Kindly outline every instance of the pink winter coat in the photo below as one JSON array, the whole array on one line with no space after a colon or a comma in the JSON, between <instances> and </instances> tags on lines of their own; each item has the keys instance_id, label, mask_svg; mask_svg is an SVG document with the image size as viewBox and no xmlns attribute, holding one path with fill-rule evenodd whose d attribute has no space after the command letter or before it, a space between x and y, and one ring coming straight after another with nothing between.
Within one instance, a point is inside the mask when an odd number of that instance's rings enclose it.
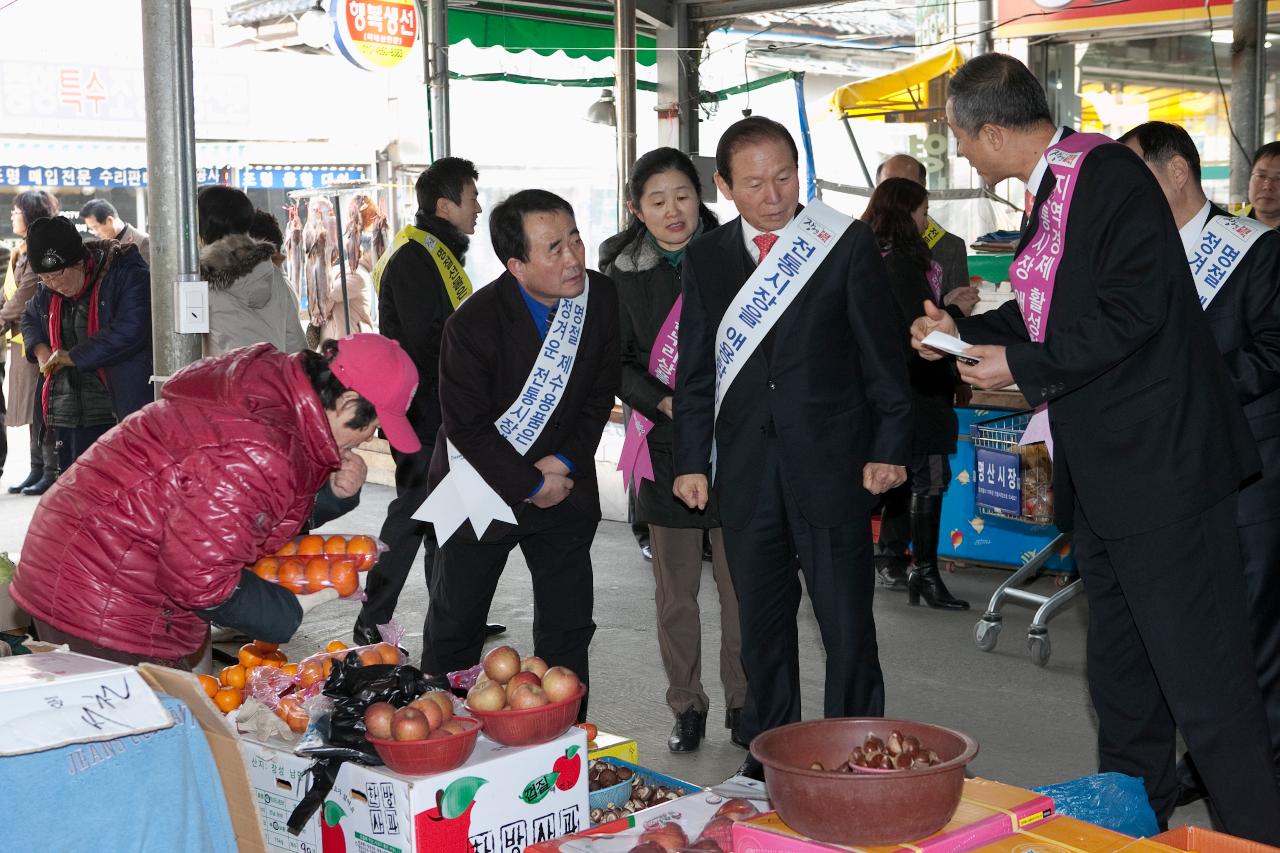
<instances>
[{"instance_id":1,"label":"pink winter coat","mask_svg":"<svg viewBox=\"0 0 1280 853\"><path fill-rule=\"evenodd\" d=\"M107 648L162 659L176 659L197 651L209 625L192 611L219 606L234 593L243 568L275 550L297 533L309 515L317 492L341 460L325 411L302 368L300 354L284 355L266 343L196 362L175 375L163 386L162 399L133 414L91 446L42 498L29 527L10 592L28 613L60 630Z\"/></svg>"}]
</instances>

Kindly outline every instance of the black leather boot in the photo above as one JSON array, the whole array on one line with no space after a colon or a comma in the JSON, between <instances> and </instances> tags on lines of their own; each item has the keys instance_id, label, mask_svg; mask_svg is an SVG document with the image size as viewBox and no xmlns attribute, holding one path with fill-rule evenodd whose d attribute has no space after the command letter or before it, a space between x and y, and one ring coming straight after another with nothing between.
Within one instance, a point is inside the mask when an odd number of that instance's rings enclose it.
<instances>
[{"instance_id":1,"label":"black leather boot","mask_svg":"<svg viewBox=\"0 0 1280 853\"><path fill-rule=\"evenodd\" d=\"M43 468L32 468L25 480L15 485L8 487L8 494L19 494L25 489L39 482L43 477Z\"/></svg>"},{"instance_id":2,"label":"black leather boot","mask_svg":"<svg viewBox=\"0 0 1280 853\"><path fill-rule=\"evenodd\" d=\"M668 741L668 749L673 752L691 752L697 750L701 740L705 735L706 714L693 708L677 713L676 722Z\"/></svg>"},{"instance_id":3,"label":"black leather boot","mask_svg":"<svg viewBox=\"0 0 1280 853\"><path fill-rule=\"evenodd\" d=\"M937 552L942 500L941 496L927 496L911 495L910 516L914 564L908 576L907 587L910 605L918 605L922 596L929 608L953 610L969 610L969 602L953 598L944 584L937 565Z\"/></svg>"},{"instance_id":4,"label":"black leather boot","mask_svg":"<svg viewBox=\"0 0 1280 853\"><path fill-rule=\"evenodd\" d=\"M727 709L726 713L725 726L730 732L730 739L732 743L745 749L749 747L749 740L742 733L740 727L742 709L738 707Z\"/></svg>"},{"instance_id":5,"label":"black leather boot","mask_svg":"<svg viewBox=\"0 0 1280 853\"><path fill-rule=\"evenodd\" d=\"M26 487L21 490L21 494L31 496L36 496L41 495L49 489L55 481L54 475L48 473L46 468L46 474L33 484Z\"/></svg>"}]
</instances>

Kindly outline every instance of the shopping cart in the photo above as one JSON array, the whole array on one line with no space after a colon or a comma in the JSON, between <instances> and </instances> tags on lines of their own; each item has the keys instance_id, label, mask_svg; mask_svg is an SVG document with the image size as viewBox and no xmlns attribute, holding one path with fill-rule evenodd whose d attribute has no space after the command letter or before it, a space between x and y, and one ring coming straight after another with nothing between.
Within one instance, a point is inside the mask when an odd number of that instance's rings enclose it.
<instances>
[{"instance_id":1,"label":"shopping cart","mask_svg":"<svg viewBox=\"0 0 1280 853\"><path fill-rule=\"evenodd\" d=\"M975 452L975 500L977 513L1033 525L1050 525L1053 521L1052 460L1043 443L1021 446L1019 442L1033 412L1022 412L975 422L971 428L971 437ZM1036 666L1044 667L1050 658L1051 646L1047 624L1052 617L1083 591L1081 580L1077 577L1064 584L1052 596L1035 593L1021 587L1040 576L1043 566L1067 543L1067 534L1059 533L1049 544L1037 552L996 589L984 614L974 627L974 641L981 651L990 651L995 648L1003 622L1001 607L1007 601L1037 607L1027 634L1027 650Z\"/></svg>"}]
</instances>

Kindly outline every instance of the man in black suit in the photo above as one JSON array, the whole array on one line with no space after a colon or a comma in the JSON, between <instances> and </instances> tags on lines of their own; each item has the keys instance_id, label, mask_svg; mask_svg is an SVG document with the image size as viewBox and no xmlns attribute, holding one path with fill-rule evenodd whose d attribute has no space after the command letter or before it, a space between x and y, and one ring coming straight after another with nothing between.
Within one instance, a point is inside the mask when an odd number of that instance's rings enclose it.
<instances>
[{"instance_id":1,"label":"man in black suit","mask_svg":"<svg viewBox=\"0 0 1280 853\"><path fill-rule=\"evenodd\" d=\"M542 190L525 190L500 203L489 216L492 245L508 271L467 300L446 322L440 357L440 402L442 419L429 474L430 487L436 491L457 466L448 449L451 444L514 515L516 523L494 522L485 532L465 522L449 538L436 522L440 539L425 626L422 670L435 675L472 666L480 659L489 607L509 552L519 544L532 575L535 653L552 665L567 666L588 681L588 646L594 633L591 546L601 514L594 458L620 382L618 307L614 283L585 266L585 249L569 203ZM565 353L564 302L580 304L585 291L585 321L572 343L578 348L560 395L534 422L520 421L537 436L519 450L504 421L530 389L536 363L553 343ZM534 380L542 387L531 410L546 401L550 381Z\"/></svg>"},{"instance_id":2,"label":"man in black suit","mask_svg":"<svg viewBox=\"0 0 1280 853\"><path fill-rule=\"evenodd\" d=\"M1088 678L1099 727L1099 769L1141 777L1160 823L1166 825L1176 803L1175 730L1181 731L1228 833L1274 844L1280 840L1280 802L1246 626L1245 587L1235 523L1237 488L1260 467L1254 442L1198 301L1171 214L1149 169L1126 147L1100 139L1060 142L1070 131L1053 127L1041 86L1020 61L989 53L967 62L951 81L946 115L960 151L990 185L1017 176L1034 189L1036 202L1014 266L1053 247L1056 277L1044 305L1025 299L1028 319L1042 334L1031 335L1019 299L988 313L958 321L931 307L913 325L913 345L926 357L941 357L920 343L933 329L963 336L977 365L961 364L961 378L984 389L1016 382L1031 405L1046 404L1054 458L1054 492L1058 527L1073 531L1075 559L1089 597ZM1061 241L1038 239L1063 218ZM1066 206L1059 195L1072 185L1075 197ZM1074 169L1073 174L1056 180L1054 169Z\"/></svg>"},{"instance_id":3,"label":"man in black suit","mask_svg":"<svg viewBox=\"0 0 1280 853\"><path fill-rule=\"evenodd\" d=\"M714 442L717 460L715 479L729 563L739 602L748 695L739 724L744 738L801 718L796 616L801 594L797 560L817 616L827 655L824 709L826 716L877 716L884 712L884 688L872 612L874 583L870 530L871 497L904 482L910 447L911 401L898 317L876 241L864 223L852 222L723 394L717 417L716 332L732 301L778 236L796 218L799 186L796 145L782 124L754 116L731 125L718 143L716 183L742 216L691 242L682 266L683 291L674 423L675 494L691 507L706 507ZM740 772L760 775L760 765L749 757Z\"/></svg>"},{"instance_id":4,"label":"man in black suit","mask_svg":"<svg viewBox=\"0 0 1280 853\"><path fill-rule=\"evenodd\" d=\"M1203 309L1264 463L1261 476L1246 483L1239 495L1236 521L1243 559L1255 666L1269 723L1272 759L1280 769L1280 235L1258 221L1259 234L1242 257L1230 260L1230 270L1212 292L1220 228L1208 229L1209 224L1235 222L1226 211L1210 202L1201 187L1199 152L1184 128L1164 122L1148 122L1127 132L1119 140L1144 159L1167 198L1182 242L1180 247L1194 272L1201 272L1211 296ZM1182 803L1204 796L1203 784L1188 755L1178 766Z\"/></svg>"}]
</instances>

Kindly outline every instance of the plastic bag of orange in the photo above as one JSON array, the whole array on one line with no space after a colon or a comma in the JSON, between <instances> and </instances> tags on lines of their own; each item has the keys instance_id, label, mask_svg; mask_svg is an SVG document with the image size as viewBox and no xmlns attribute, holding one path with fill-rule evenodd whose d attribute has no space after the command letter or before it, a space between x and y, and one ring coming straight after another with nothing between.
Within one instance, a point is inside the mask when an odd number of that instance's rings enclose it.
<instances>
[{"instance_id":1,"label":"plastic bag of orange","mask_svg":"<svg viewBox=\"0 0 1280 853\"><path fill-rule=\"evenodd\" d=\"M273 556L277 558L296 557L306 559L312 557L347 558L352 560L358 572L365 572L372 568L382 553L388 550L386 545L376 538L362 534L356 535L332 534L310 534L296 537L283 545Z\"/></svg>"},{"instance_id":2,"label":"plastic bag of orange","mask_svg":"<svg viewBox=\"0 0 1280 853\"><path fill-rule=\"evenodd\" d=\"M284 587L297 594L314 593L326 588L335 588L344 600L366 600L360 582L357 558L340 556L278 556L262 557L250 568L258 577Z\"/></svg>"},{"instance_id":3,"label":"plastic bag of orange","mask_svg":"<svg viewBox=\"0 0 1280 853\"><path fill-rule=\"evenodd\" d=\"M349 655L355 656L362 666L371 666L384 664L399 665L407 662L407 658L399 648L391 643L386 642L351 648L338 648L340 642L330 643L326 651L316 653L299 662L298 674L294 681L296 691L302 695L310 695L319 692L335 666Z\"/></svg>"}]
</instances>

